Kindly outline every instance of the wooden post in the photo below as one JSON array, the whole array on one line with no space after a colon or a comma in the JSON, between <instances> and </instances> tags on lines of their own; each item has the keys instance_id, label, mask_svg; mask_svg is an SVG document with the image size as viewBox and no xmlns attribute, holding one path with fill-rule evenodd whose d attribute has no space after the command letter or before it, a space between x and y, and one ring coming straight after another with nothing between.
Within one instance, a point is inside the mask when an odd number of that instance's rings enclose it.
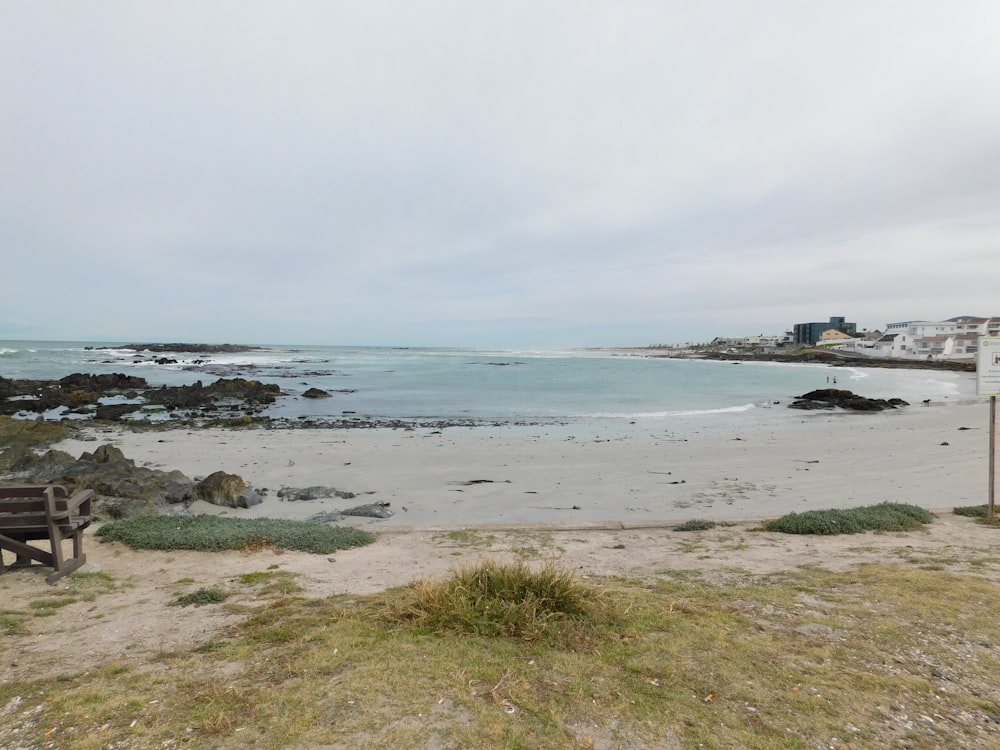
<instances>
[{"instance_id":1,"label":"wooden post","mask_svg":"<svg viewBox=\"0 0 1000 750\"><path fill-rule=\"evenodd\" d=\"M995 521L995 488L996 454L996 412L997 396L991 396L990 401L989 467L988 474L989 478L988 509L988 514L987 521L992 525Z\"/></svg>"}]
</instances>

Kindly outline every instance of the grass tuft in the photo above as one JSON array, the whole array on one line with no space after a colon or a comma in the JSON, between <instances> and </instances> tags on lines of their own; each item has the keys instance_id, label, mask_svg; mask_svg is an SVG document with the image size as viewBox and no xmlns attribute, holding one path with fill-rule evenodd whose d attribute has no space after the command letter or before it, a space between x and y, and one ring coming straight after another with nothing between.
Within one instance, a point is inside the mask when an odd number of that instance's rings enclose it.
<instances>
[{"instance_id":1,"label":"grass tuft","mask_svg":"<svg viewBox=\"0 0 1000 750\"><path fill-rule=\"evenodd\" d=\"M529 641L574 638L580 629L599 620L603 612L602 597L598 590L549 562L534 569L522 561L507 563L488 560L475 565L456 569L447 579L434 581L423 580L410 585L408 594L393 609L390 617L398 621L412 624L432 632L515 638Z\"/></svg>"},{"instance_id":2,"label":"grass tuft","mask_svg":"<svg viewBox=\"0 0 1000 750\"><path fill-rule=\"evenodd\" d=\"M28 631L22 619L24 613L12 612L0 612L0 635L26 635Z\"/></svg>"},{"instance_id":3,"label":"grass tuft","mask_svg":"<svg viewBox=\"0 0 1000 750\"><path fill-rule=\"evenodd\" d=\"M234 519L208 515L192 517L159 516L117 520L105 524L95 532L104 541L120 541L135 549L216 551L223 550L257 550L269 547L323 554L369 544L374 541L374 535L362 530L309 522L261 518L249 519Z\"/></svg>"},{"instance_id":4,"label":"grass tuft","mask_svg":"<svg viewBox=\"0 0 1000 750\"><path fill-rule=\"evenodd\" d=\"M880 504L852 509L835 509L792 513L766 523L763 528L768 531L796 534L808 534L829 535L859 533L867 531L906 531L916 529L935 520L933 513L917 506L906 504L885 502Z\"/></svg>"}]
</instances>

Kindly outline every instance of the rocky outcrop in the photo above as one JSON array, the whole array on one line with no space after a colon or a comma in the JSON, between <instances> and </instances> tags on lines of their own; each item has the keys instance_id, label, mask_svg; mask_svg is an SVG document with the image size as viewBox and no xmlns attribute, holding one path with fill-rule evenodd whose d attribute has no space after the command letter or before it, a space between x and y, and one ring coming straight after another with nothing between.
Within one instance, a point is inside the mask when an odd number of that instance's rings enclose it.
<instances>
[{"instance_id":1,"label":"rocky outcrop","mask_svg":"<svg viewBox=\"0 0 1000 750\"><path fill-rule=\"evenodd\" d=\"M140 390L149 386L144 378L121 373L97 374L76 373L63 377L58 382L62 389L82 389L95 392Z\"/></svg>"},{"instance_id":2,"label":"rocky outcrop","mask_svg":"<svg viewBox=\"0 0 1000 750\"><path fill-rule=\"evenodd\" d=\"M207 411L224 408L255 412L276 401L281 392L279 386L241 378L221 379L206 386L201 381L185 386L150 388L145 379L118 373L101 375L76 373L55 381L10 380L0 377L0 413L13 415L22 412L42 413L61 407L85 413L93 411L96 418L114 420L150 404L160 404L170 411L179 409ZM105 405L98 402L105 396L121 396L134 401L128 404Z\"/></svg>"},{"instance_id":3,"label":"rocky outcrop","mask_svg":"<svg viewBox=\"0 0 1000 750\"><path fill-rule=\"evenodd\" d=\"M24 411L42 413L60 407L76 410L96 405L101 397L107 395L123 395L133 398L140 389L148 388L148 383L142 378L117 373L100 375L76 373L55 381L13 380L0 377L0 413L11 415Z\"/></svg>"},{"instance_id":4,"label":"rocky outcrop","mask_svg":"<svg viewBox=\"0 0 1000 750\"><path fill-rule=\"evenodd\" d=\"M131 344L97 347L97 351L110 349L142 352L146 351L158 353L170 352L183 353L237 353L257 351L262 351L261 347L227 344L168 343L152 343L136 344ZM95 348L89 346L84 348L90 350Z\"/></svg>"},{"instance_id":5,"label":"rocky outcrop","mask_svg":"<svg viewBox=\"0 0 1000 750\"><path fill-rule=\"evenodd\" d=\"M871 399L857 395L850 391L837 389L820 389L796 397L795 401L788 408L807 410L840 408L855 411L880 411L910 405L905 401L898 398L884 399Z\"/></svg>"},{"instance_id":6,"label":"rocky outcrop","mask_svg":"<svg viewBox=\"0 0 1000 750\"><path fill-rule=\"evenodd\" d=\"M255 490L239 475L217 471L197 483L179 471L164 471L138 465L113 444L103 444L92 452L85 452L77 459L64 451L52 450L37 455L30 447L20 446L11 447L0 453L0 478L25 483L65 485L72 491L92 488L98 495L94 513L98 519L115 519L149 515L186 513L195 499L230 508L248 508L262 503L267 490ZM283 488L277 494L284 501L305 501L324 498L354 499L357 494L332 487L313 486L304 488ZM344 515L386 518L393 516L388 503L371 503L346 510L327 513L322 519L326 522L340 520Z\"/></svg>"},{"instance_id":7,"label":"rocky outcrop","mask_svg":"<svg viewBox=\"0 0 1000 750\"><path fill-rule=\"evenodd\" d=\"M206 387L200 380L190 386L164 387L147 391L143 394L149 402L163 405L169 410L181 408L204 408L217 405L221 400L232 399L250 405L264 405L274 403L281 392L279 386L240 378L220 379Z\"/></svg>"},{"instance_id":8,"label":"rocky outcrop","mask_svg":"<svg viewBox=\"0 0 1000 750\"><path fill-rule=\"evenodd\" d=\"M190 502L193 498L194 482L178 471L169 472L138 466L115 446L107 444L90 453L84 452L78 460L63 451L51 450L41 455L19 449L10 449L2 454L0 462L7 472L7 478L36 483L65 485L73 490L93 489L98 495L95 511L98 518L120 518L159 514L172 505Z\"/></svg>"}]
</instances>

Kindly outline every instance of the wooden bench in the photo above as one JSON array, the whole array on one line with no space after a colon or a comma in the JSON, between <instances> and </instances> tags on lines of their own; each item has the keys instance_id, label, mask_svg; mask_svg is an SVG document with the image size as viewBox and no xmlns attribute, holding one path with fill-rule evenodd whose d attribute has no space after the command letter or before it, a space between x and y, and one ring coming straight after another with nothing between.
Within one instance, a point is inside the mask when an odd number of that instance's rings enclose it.
<instances>
[{"instance_id":1,"label":"wooden bench","mask_svg":"<svg viewBox=\"0 0 1000 750\"><path fill-rule=\"evenodd\" d=\"M83 532L91 521L93 490L84 490L69 497L65 487L57 485L25 485L21 486L0 486L0 575L10 567L29 566L33 560L54 570L46 579L50 584L81 567L87 561L81 545ZM5 566L3 558L4 550L14 553L16 560L11 566ZM50 549L46 550L26 543L35 540L48 540ZM73 552L70 558L64 556L63 543L71 540Z\"/></svg>"}]
</instances>

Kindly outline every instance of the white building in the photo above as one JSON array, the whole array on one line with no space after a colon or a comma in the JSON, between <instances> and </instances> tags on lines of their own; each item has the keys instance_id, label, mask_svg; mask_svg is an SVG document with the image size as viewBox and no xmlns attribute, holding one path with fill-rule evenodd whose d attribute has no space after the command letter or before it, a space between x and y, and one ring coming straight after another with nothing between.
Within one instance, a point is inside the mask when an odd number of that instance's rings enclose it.
<instances>
[{"instance_id":1,"label":"white building","mask_svg":"<svg viewBox=\"0 0 1000 750\"><path fill-rule=\"evenodd\" d=\"M874 342L857 340L845 343L842 349L862 355L878 357L929 360L967 360L976 358L978 350L978 340L980 336L1000 336L1000 317L983 318L967 316L962 316L942 321L908 321L888 324L884 335Z\"/></svg>"}]
</instances>

